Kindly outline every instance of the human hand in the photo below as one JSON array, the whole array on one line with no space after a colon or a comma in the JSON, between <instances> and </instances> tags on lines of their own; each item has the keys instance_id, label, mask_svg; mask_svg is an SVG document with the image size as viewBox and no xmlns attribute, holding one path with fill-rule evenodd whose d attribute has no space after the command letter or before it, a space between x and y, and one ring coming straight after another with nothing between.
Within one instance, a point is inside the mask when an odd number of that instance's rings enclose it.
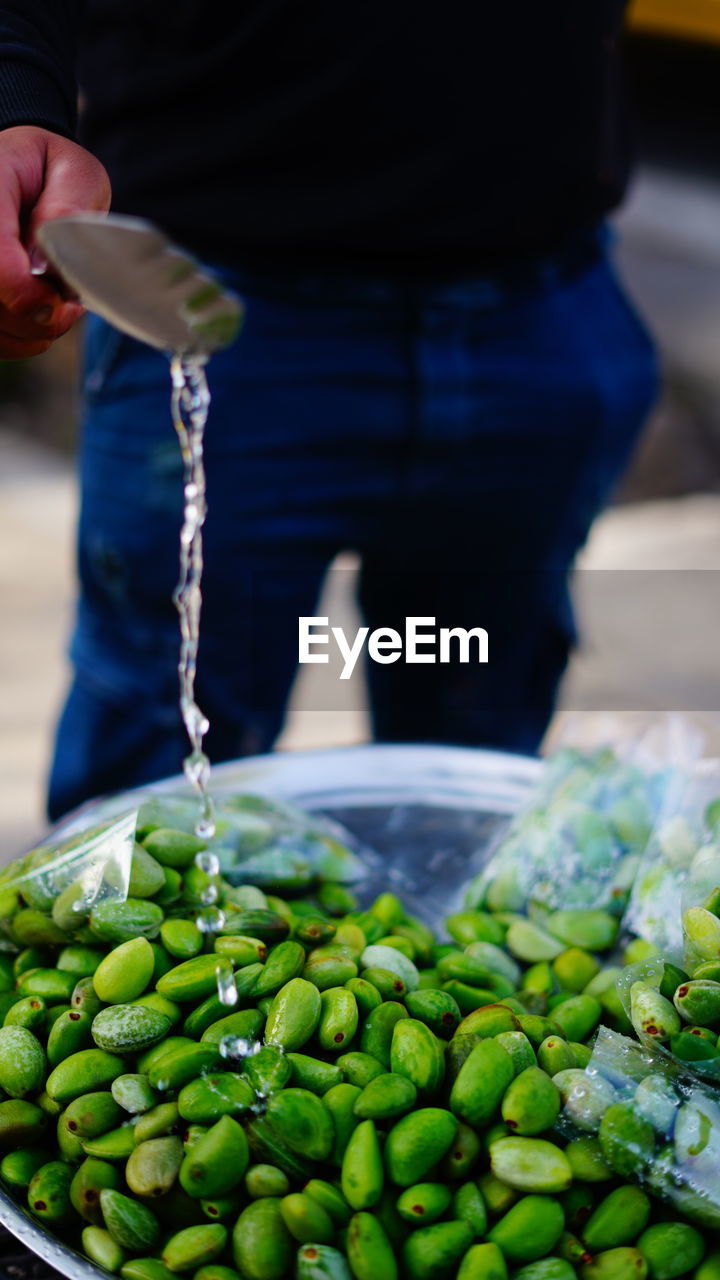
<instances>
[{"instance_id":1,"label":"human hand","mask_svg":"<svg viewBox=\"0 0 720 1280\"><path fill-rule=\"evenodd\" d=\"M47 130L33 126L17 126L0 131L0 359L18 359L42 353L59 337L69 330L84 311L78 302L65 300L51 279L32 274L33 248L38 227L51 219L83 211L107 211L110 201L110 185L105 169L95 157L74 142Z\"/></svg>"}]
</instances>

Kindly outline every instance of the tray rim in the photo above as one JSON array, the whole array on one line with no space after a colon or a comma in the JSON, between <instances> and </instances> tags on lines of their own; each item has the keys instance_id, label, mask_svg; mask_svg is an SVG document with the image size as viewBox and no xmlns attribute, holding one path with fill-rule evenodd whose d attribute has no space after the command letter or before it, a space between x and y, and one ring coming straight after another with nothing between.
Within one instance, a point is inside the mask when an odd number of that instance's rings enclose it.
<instances>
[{"instance_id":1,"label":"tray rim","mask_svg":"<svg viewBox=\"0 0 720 1280\"><path fill-rule=\"evenodd\" d=\"M348 794L367 808L372 804L438 803L457 809L468 803L470 785L479 808L482 799L497 806L493 812L513 814L532 787L540 778L544 765L542 759L521 754L481 748L410 744L368 744L354 746L277 752L243 758L212 766L211 792L218 797L241 786L265 796L289 800L301 807L317 809L333 804L346 806ZM127 811L147 798L168 793L191 795L193 789L181 773L147 785L87 802L61 820L49 835L71 835L89 824ZM418 786L418 792L408 799L408 788ZM416 778L407 778L410 765Z\"/></svg>"}]
</instances>

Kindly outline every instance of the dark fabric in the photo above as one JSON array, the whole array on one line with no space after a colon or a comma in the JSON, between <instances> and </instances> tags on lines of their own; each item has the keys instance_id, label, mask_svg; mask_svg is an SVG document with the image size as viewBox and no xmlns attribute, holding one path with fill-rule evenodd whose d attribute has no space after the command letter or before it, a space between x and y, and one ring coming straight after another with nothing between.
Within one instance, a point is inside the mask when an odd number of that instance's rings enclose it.
<instances>
[{"instance_id":1,"label":"dark fabric","mask_svg":"<svg viewBox=\"0 0 720 1280\"><path fill-rule=\"evenodd\" d=\"M25 124L42 126L65 135L72 135L75 129L77 93L75 75L77 33L84 0L3 0L0 4L0 127Z\"/></svg>"},{"instance_id":2,"label":"dark fabric","mask_svg":"<svg viewBox=\"0 0 720 1280\"><path fill-rule=\"evenodd\" d=\"M515 4L454 0L442 7L434 0L251 0L231 6L180 0L87 0L80 71L87 102L83 137L111 172L116 210L150 216L182 242L206 256L278 267L325 266L462 275L495 262L549 251L578 229L593 223L619 200L627 176L617 46L625 0L516 0ZM0 3L0 20L13 60L23 53L37 73L38 119L46 123L50 105L38 75L50 75L67 95L67 48L79 5L68 0L34 0L33 5Z\"/></svg>"}]
</instances>

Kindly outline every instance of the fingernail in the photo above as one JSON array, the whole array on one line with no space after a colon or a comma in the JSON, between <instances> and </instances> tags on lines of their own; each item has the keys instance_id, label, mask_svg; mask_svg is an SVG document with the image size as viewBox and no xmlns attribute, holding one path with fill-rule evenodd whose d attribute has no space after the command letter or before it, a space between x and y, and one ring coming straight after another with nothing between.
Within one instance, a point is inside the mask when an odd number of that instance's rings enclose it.
<instances>
[{"instance_id":1,"label":"fingernail","mask_svg":"<svg viewBox=\"0 0 720 1280\"><path fill-rule=\"evenodd\" d=\"M29 258L31 269L31 274L36 275L42 275L46 273L48 269L48 264L47 260L37 246L33 246L29 251Z\"/></svg>"},{"instance_id":2,"label":"fingernail","mask_svg":"<svg viewBox=\"0 0 720 1280\"><path fill-rule=\"evenodd\" d=\"M34 316L34 321L39 324L46 324L51 320L53 313L53 308L50 306L46 306L39 309Z\"/></svg>"}]
</instances>

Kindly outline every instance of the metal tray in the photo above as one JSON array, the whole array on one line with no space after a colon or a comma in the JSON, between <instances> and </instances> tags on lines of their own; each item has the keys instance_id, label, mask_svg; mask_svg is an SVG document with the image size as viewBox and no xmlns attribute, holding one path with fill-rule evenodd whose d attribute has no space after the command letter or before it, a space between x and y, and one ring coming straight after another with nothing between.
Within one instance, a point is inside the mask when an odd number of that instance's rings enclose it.
<instances>
[{"instance_id":1,"label":"metal tray","mask_svg":"<svg viewBox=\"0 0 720 1280\"><path fill-rule=\"evenodd\" d=\"M455 906L463 883L479 868L510 816L520 808L543 769L539 761L518 755L474 749L425 746L372 745L353 748L268 755L229 763L213 769L212 790L218 798L239 790L284 799L310 810L323 812L344 823L359 840L374 849L382 858L381 876L402 893L411 892L413 908L435 921ZM50 1268L71 1280L100 1280L105 1273L52 1236L0 1189L0 1224ZM177 777L85 806L63 822L56 833L69 834L92 821L127 810L148 794L188 791L184 779ZM0 1236L0 1274L9 1280L53 1274L39 1271L31 1258L25 1267L14 1251L10 1265ZM371 881L366 890L376 892L377 884Z\"/></svg>"}]
</instances>

